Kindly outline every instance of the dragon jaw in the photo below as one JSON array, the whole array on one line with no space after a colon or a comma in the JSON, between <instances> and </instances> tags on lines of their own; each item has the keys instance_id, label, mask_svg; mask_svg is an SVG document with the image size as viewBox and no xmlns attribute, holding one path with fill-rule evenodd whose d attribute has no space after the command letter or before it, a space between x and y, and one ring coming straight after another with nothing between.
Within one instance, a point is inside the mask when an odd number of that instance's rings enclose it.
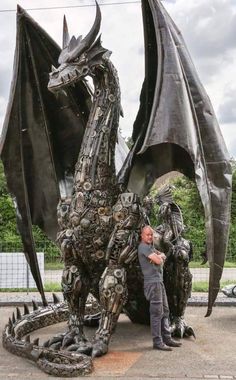
<instances>
[{"instance_id":1,"label":"dragon jaw","mask_svg":"<svg viewBox=\"0 0 236 380\"><path fill-rule=\"evenodd\" d=\"M57 69L53 66L52 65L52 70L50 74L49 75L49 80L48 87L49 91L54 92L60 91L61 90L65 90L66 87L75 85L75 83L83 79L88 75L91 74L89 66L87 65L85 60L82 61L80 63L76 64L76 62L67 64L63 64L58 67Z\"/></svg>"}]
</instances>

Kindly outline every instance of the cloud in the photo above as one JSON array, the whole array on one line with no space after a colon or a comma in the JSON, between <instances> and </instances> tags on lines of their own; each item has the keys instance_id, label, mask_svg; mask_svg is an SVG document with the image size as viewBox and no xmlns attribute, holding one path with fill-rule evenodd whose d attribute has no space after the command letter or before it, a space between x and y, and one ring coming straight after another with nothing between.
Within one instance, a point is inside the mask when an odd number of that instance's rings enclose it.
<instances>
[{"instance_id":1,"label":"cloud","mask_svg":"<svg viewBox=\"0 0 236 380\"><path fill-rule=\"evenodd\" d=\"M231 143L230 141L230 146L229 144L231 156L235 158L236 156L236 139L234 139Z\"/></svg>"},{"instance_id":2,"label":"cloud","mask_svg":"<svg viewBox=\"0 0 236 380\"><path fill-rule=\"evenodd\" d=\"M235 55L236 15L235 2L234 4L229 0L201 0L193 1L177 0L174 4L166 5L172 17L184 36L188 48L198 70L204 82L214 81L216 75L220 75L222 69L232 62Z\"/></svg>"},{"instance_id":3,"label":"cloud","mask_svg":"<svg viewBox=\"0 0 236 380\"><path fill-rule=\"evenodd\" d=\"M235 123L235 127L236 125L236 100L235 102L236 96L236 88L234 84L233 86L229 86L225 91L224 96L224 103L221 104L218 111L219 117L220 122L225 123Z\"/></svg>"},{"instance_id":4,"label":"cloud","mask_svg":"<svg viewBox=\"0 0 236 380\"><path fill-rule=\"evenodd\" d=\"M236 158L236 135L235 131L236 129L236 125L234 121L233 123L229 123L221 124L223 135L224 133L224 137L226 145L228 148L230 156L232 156Z\"/></svg>"},{"instance_id":5,"label":"cloud","mask_svg":"<svg viewBox=\"0 0 236 380\"><path fill-rule=\"evenodd\" d=\"M234 114L232 101L235 89L230 97L225 97L225 91L235 75L236 59L236 46L235 42L236 28L236 7L235 0L164 0L163 4L181 31L203 84L207 91L218 114L224 137L226 132L226 120L233 120ZM108 6L102 6L108 0L100 0L102 15L102 24L101 28L103 45L113 52L111 59L117 69L120 79L122 103L124 110L125 118L121 120L122 134L128 137L132 132L132 125L135 119L139 105L139 97L144 75L143 32L141 10L140 4L132 4ZM30 9L29 13L48 33L57 43L61 44L62 36L62 20L65 12L67 18L70 35L86 34L93 23L95 15L95 7L83 7L34 11ZM15 39L15 12L0 13L0 97L5 100L0 108L0 122L3 120L11 81ZM21 0L22 8L65 6L76 5L75 0L51 0L49 5L48 0ZM16 9L17 0L1 0L1 9ZM79 4L88 4L87 0L82 0Z\"/></svg>"}]
</instances>

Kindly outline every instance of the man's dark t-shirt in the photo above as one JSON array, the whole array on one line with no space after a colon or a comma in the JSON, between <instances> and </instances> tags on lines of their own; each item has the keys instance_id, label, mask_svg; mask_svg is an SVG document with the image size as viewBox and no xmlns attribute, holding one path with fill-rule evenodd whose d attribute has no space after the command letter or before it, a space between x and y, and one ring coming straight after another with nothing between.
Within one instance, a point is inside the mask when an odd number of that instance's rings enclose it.
<instances>
[{"instance_id":1,"label":"man's dark t-shirt","mask_svg":"<svg viewBox=\"0 0 236 380\"><path fill-rule=\"evenodd\" d=\"M138 255L139 261L142 271L144 278L144 282L145 284L149 283L162 282L163 280L163 274L162 265L157 265L151 262L149 258L148 257L151 253L155 252L154 246L141 242L138 247Z\"/></svg>"}]
</instances>

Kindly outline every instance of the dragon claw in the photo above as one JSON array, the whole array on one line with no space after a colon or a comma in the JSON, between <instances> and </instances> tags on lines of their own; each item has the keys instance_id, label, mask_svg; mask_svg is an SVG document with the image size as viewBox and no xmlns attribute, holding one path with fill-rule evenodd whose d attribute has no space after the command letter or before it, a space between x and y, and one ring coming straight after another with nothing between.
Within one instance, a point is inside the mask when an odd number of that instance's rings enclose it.
<instances>
[{"instance_id":1,"label":"dragon claw","mask_svg":"<svg viewBox=\"0 0 236 380\"><path fill-rule=\"evenodd\" d=\"M192 336L196 339L196 336L192 327L190 326L186 326L185 332L185 336L189 337Z\"/></svg>"},{"instance_id":2,"label":"dragon claw","mask_svg":"<svg viewBox=\"0 0 236 380\"><path fill-rule=\"evenodd\" d=\"M180 338L193 336L196 340L196 337L194 331L192 327L187 325L184 318L182 317L175 317L172 322L171 325L171 334L176 337Z\"/></svg>"},{"instance_id":3,"label":"dragon claw","mask_svg":"<svg viewBox=\"0 0 236 380\"><path fill-rule=\"evenodd\" d=\"M61 342L56 342L58 343L54 343L50 345L50 348L54 350L59 350L61 347Z\"/></svg>"},{"instance_id":4,"label":"dragon claw","mask_svg":"<svg viewBox=\"0 0 236 380\"><path fill-rule=\"evenodd\" d=\"M92 351L92 345L85 337L75 333L76 332L70 332L68 333L63 335L63 338L61 344L61 348L62 350L71 351L75 351L83 354L90 355Z\"/></svg>"},{"instance_id":5,"label":"dragon claw","mask_svg":"<svg viewBox=\"0 0 236 380\"><path fill-rule=\"evenodd\" d=\"M62 341L62 349L63 349L69 346L74 343L74 336L73 336L69 334L65 335Z\"/></svg>"},{"instance_id":6,"label":"dragon claw","mask_svg":"<svg viewBox=\"0 0 236 380\"><path fill-rule=\"evenodd\" d=\"M51 338L48 342L48 344L50 347L55 344L60 343L60 345L63 339L63 335L61 334L59 335L57 335Z\"/></svg>"},{"instance_id":7,"label":"dragon claw","mask_svg":"<svg viewBox=\"0 0 236 380\"><path fill-rule=\"evenodd\" d=\"M92 358L97 357L99 357L105 355L108 351L108 344L107 344L101 340L97 340L93 345L92 354Z\"/></svg>"},{"instance_id":8,"label":"dragon claw","mask_svg":"<svg viewBox=\"0 0 236 380\"><path fill-rule=\"evenodd\" d=\"M44 342L43 347L48 348L55 350L71 351L87 355L91 355L92 349L92 344L84 337L79 336L81 335L73 334L72 332L68 332L70 333L57 335L48 340L49 341Z\"/></svg>"}]
</instances>

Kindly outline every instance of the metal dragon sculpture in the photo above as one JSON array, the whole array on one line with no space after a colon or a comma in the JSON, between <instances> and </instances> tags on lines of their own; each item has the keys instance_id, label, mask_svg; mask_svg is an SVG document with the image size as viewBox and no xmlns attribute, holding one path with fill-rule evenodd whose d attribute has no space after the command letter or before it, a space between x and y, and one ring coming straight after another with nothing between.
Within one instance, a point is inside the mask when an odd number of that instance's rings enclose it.
<instances>
[{"instance_id":1,"label":"metal dragon sculpture","mask_svg":"<svg viewBox=\"0 0 236 380\"><path fill-rule=\"evenodd\" d=\"M45 307L30 313L26 310L27 317L21 317L20 312L10 319L3 336L4 346L12 352L34 359L46 372L60 376L70 376L87 373L92 367L90 358L83 355L99 356L107 353L110 338L123 309L133 322L148 323L148 305L143 295L143 281L136 255L140 229L147 221L142 201L157 177L171 170L179 170L191 178L195 178L205 210L206 220L208 257L210 268L208 316L210 314L219 288L227 242L230 204L230 166L227 152L212 107L198 78L180 33L159 0L142 0L145 44L145 78L141 93L140 106L134 125L133 134L134 144L123 164L118 176L115 171L115 148L121 108L117 73L109 58L110 52L102 47L99 33L101 14L97 3L95 23L86 37L70 38L64 21L63 47L62 51L43 30L19 7L16 51L11 94L1 140L1 157L3 161L9 189L13 196L17 211L17 222L24 246L25 253ZM36 224L54 241L59 245L64 264L62 279L62 289L67 306L68 331L52 338L42 346L20 338L39 326L44 319L49 324L59 319L60 312L64 316L65 303L47 307L37 262L32 234L32 224ZM176 277L177 286L170 290L182 295L178 301L178 308L170 302L172 318L176 325L174 329L184 335L194 335L193 331L183 320L190 282L187 290L179 291L187 285L178 279L176 266L172 263L168 270L168 276ZM92 341L88 342L83 329L86 301L90 291L99 302L101 310L99 326ZM88 75L93 79L94 91L90 90L85 80ZM180 251L183 257L183 245Z\"/></svg>"}]
</instances>

